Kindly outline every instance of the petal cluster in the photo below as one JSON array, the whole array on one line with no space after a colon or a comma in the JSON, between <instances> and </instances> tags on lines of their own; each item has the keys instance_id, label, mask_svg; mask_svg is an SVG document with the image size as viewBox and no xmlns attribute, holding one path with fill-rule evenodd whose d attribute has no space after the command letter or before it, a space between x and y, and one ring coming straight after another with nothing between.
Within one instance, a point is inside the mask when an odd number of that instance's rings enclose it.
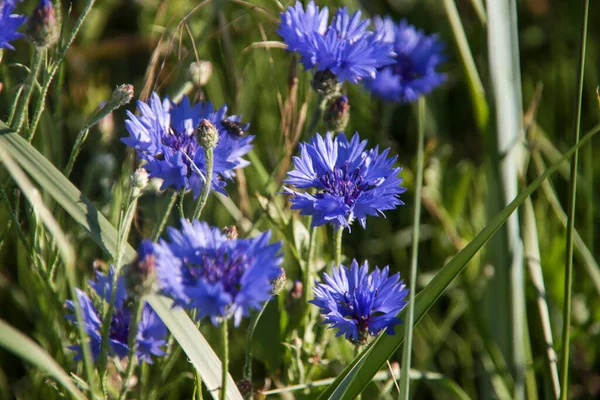
<instances>
[{"instance_id":1,"label":"petal cluster","mask_svg":"<svg viewBox=\"0 0 600 400\"><path fill-rule=\"evenodd\" d=\"M285 12L281 13L281 22L278 32L288 46L288 50L298 52L306 69L316 68L320 71L329 69L337 76L340 82L347 80L354 83L366 78L370 79L374 78L378 68L393 62L392 43L383 40L383 30L374 32L368 29L370 19L362 20L360 10L350 15L346 7L338 9L330 24L327 25L329 11L327 7L320 9L311 0L304 10L302 4L299 0L295 6L290 6Z\"/></svg>"},{"instance_id":2,"label":"petal cluster","mask_svg":"<svg viewBox=\"0 0 600 400\"><path fill-rule=\"evenodd\" d=\"M169 242L162 240L154 246L156 272L159 286L163 293L173 298L178 305L197 310L198 318L209 317L214 325L232 316L237 327L243 316L248 316L251 309L258 309L271 297L272 281L279 277L281 270L280 266L283 260L280 254L281 242L269 244L271 234L269 230L255 238L245 239L230 239L217 228L196 220L191 223L182 218L180 230L168 228Z\"/></svg>"},{"instance_id":3,"label":"petal cluster","mask_svg":"<svg viewBox=\"0 0 600 400\"><path fill-rule=\"evenodd\" d=\"M324 138L317 133L310 143L300 143L301 155L294 158L295 170L289 172L288 177L284 182L298 189L316 189L315 194L308 191L300 191L284 187L285 192L291 195L292 209L300 210L302 215L313 215L312 226L318 226L328 223L349 228L355 217L364 229L368 215L376 215L385 210L389 210L404 204L398 197L407 189L401 186L403 179L398 176L401 168L393 166L397 157L388 158L389 148L380 153L378 147L366 151L367 140L361 141L357 132L349 142L344 134L340 133L334 138L328 132Z\"/></svg>"},{"instance_id":4,"label":"petal cluster","mask_svg":"<svg viewBox=\"0 0 600 400\"><path fill-rule=\"evenodd\" d=\"M136 149L140 158L147 161L143 168L147 169L151 178L159 178L163 180L162 189L168 188L192 190L195 198L199 195L204 184L204 179L198 172L204 174L206 170L205 151L197 141L196 129L202 120L207 119L218 130L219 136L218 142L214 149L214 162L212 182L212 189L224 193L226 182L235 176L234 169L246 167L250 163L242 158L252 147L251 143L254 137L250 135L239 136L226 127L233 123L242 131L247 130L249 124L239 124L240 117L226 115L227 106L215 110L211 102L201 102L192 107L187 96L178 104L174 104L168 99L161 100L157 94L153 93L148 103L137 101L141 116L137 116L129 111L126 126L130 136L122 139L125 144Z\"/></svg>"},{"instance_id":5,"label":"petal cluster","mask_svg":"<svg viewBox=\"0 0 600 400\"><path fill-rule=\"evenodd\" d=\"M402 310L407 303L404 299L408 292L399 274L389 275L389 266L382 269L376 268L370 274L366 260L360 268L357 261L353 260L349 269L342 265L334 267L332 275L324 274L324 283L317 284L314 288L315 299L310 302L321 308L325 318L324 322L338 329L336 336L344 335L349 340L356 342L364 342L370 335L375 336L385 329L388 334L394 334L393 326L403 322L395 316Z\"/></svg>"},{"instance_id":6,"label":"petal cluster","mask_svg":"<svg viewBox=\"0 0 600 400\"><path fill-rule=\"evenodd\" d=\"M375 79L365 81L365 85L375 95L389 101L400 102L411 102L428 93L446 81L446 75L435 70L445 58L443 54L444 45L436 35L426 35L421 31L410 25L405 21L395 24L390 17L384 19L376 18L375 25L379 31L383 32L384 40L394 44L395 62L378 70Z\"/></svg>"},{"instance_id":7,"label":"petal cluster","mask_svg":"<svg viewBox=\"0 0 600 400\"><path fill-rule=\"evenodd\" d=\"M13 14L12 13L15 7L17 0L4 0L0 2L0 49L3 48L14 49L10 42L25 35L16 31L23 24L27 17L21 15Z\"/></svg>"},{"instance_id":8,"label":"petal cluster","mask_svg":"<svg viewBox=\"0 0 600 400\"><path fill-rule=\"evenodd\" d=\"M128 355L129 350L128 341L129 333L133 312L128 305L128 295L124 277L118 277L115 300L115 306L110 324L109 337L110 353L122 358ZM166 345L165 337L167 333L166 327L162 321L149 305L145 304L139 324L136 340L136 351L139 359L151 364L151 355L161 356L166 355L162 347ZM84 291L77 289L77 299L82 310L86 331L90 338L90 347L95 360L100 354L102 328L104 324L101 313L99 313L92 300ZM96 281L88 281L91 287L104 304L110 301L114 271L112 269L107 276L100 272L96 272ZM77 324L74 301L70 300L65 303L73 313L65 317ZM74 360L80 360L82 356L81 346L77 345L69 347L77 352Z\"/></svg>"}]
</instances>

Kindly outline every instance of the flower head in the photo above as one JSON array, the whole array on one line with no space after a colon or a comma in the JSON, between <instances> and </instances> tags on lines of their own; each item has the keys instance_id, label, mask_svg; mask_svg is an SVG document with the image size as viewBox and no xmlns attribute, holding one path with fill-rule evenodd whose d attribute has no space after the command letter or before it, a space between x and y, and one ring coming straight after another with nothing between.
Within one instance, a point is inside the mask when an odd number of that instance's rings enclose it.
<instances>
[{"instance_id":1,"label":"flower head","mask_svg":"<svg viewBox=\"0 0 600 400\"><path fill-rule=\"evenodd\" d=\"M136 116L129 111L126 126L130 136L122 139L125 144L136 149L138 154L146 163L143 167L148 170L150 177L163 179L162 190L172 186L175 190L191 189L195 198L199 195L204 184L205 162L205 150L198 142L196 132L198 127L203 120L209 121L218 131L218 142L214 148L214 161L212 183L212 189L224 193L225 181L235 177L234 169L246 167L250 163L242 158L252 147L251 142L254 137L250 135L240 137L233 134L223 125L223 121L232 121L239 124L240 117L234 116L226 117L226 105L215 111L211 102L199 103L192 107L187 96L178 104L174 104L168 99L161 101L157 94L153 93L148 103L137 101L141 116ZM240 124L245 131L249 124Z\"/></svg>"},{"instance_id":2,"label":"flower head","mask_svg":"<svg viewBox=\"0 0 600 400\"><path fill-rule=\"evenodd\" d=\"M115 306L110 324L109 336L110 354L115 354L120 358L127 356L129 351L128 340L133 311L129 306L125 277L118 277L115 298ZM136 340L136 350L138 358L148 363L152 363L151 355L162 356L166 354L161 347L166 345L165 337L167 333L166 327L149 305L145 304L139 324ZM90 346L94 360L100 355L101 339L101 333L103 324L102 317L90 298L84 291L77 289L77 300L81 307L86 331L90 338ZM99 272L96 273L96 281L89 281L90 285L98 296L106 303L110 301L114 271L112 269L107 276ZM74 301L68 300L66 304L73 314L67 315L67 319L77 323ZM75 360L80 360L82 356L81 346L77 345L68 348L77 351Z\"/></svg>"},{"instance_id":3,"label":"flower head","mask_svg":"<svg viewBox=\"0 0 600 400\"><path fill-rule=\"evenodd\" d=\"M342 132L334 138L328 132L324 138L318 134L308 143L300 144L301 156L294 158L295 170L289 172L288 177L284 182L300 189L316 188L317 192L312 194L307 191L301 192L285 187L285 192L291 195L292 209L301 209L301 215L313 215L313 227L328 223L349 228L354 218L358 219L361 226L366 227L366 216L377 214L404 204L398 197L407 189L400 186L403 180L398 175L402 168L393 167L396 157L388 158L389 148L380 153L378 147L365 151L367 141L361 141L357 132L349 142Z\"/></svg>"},{"instance_id":4,"label":"flower head","mask_svg":"<svg viewBox=\"0 0 600 400\"><path fill-rule=\"evenodd\" d=\"M30 40L38 47L45 47L55 45L59 38L60 28L56 16L56 11L51 0L40 0L37 7L33 11L28 21L27 33Z\"/></svg>"},{"instance_id":5,"label":"flower head","mask_svg":"<svg viewBox=\"0 0 600 400\"><path fill-rule=\"evenodd\" d=\"M360 267L354 259L349 269L342 265L334 267L332 275L324 274L324 283L317 284L314 288L315 298L311 303L321 308L325 318L324 323L338 329L336 336L344 335L348 340L361 343L365 341L369 335L375 336L385 329L388 334L394 335L393 326L403 322L395 316L402 310L407 303L404 299L408 292L399 274L389 275L389 266L382 269L377 268L369 274L367 261Z\"/></svg>"},{"instance_id":6,"label":"flower head","mask_svg":"<svg viewBox=\"0 0 600 400\"><path fill-rule=\"evenodd\" d=\"M329 11L326 6L320 10L311 0L305 10L299 0L294 7L290 6L285 12L281 13L281 22L278 32L288 46L288 50L298 52L301 57L301 61L307 69L316 68L320 71L329 69L338 77L339 81L349 81L355 83L364 78L374 78L378 68L393 62L392 44L382 40L382 32L373 32L367 29L370 22L368 19L361 20L361 12L357 11L351 15L345 7L338 9L331 23L327 25Z\"/></svg>"},{"instance_id":7,"label":"flower head","mask_svg":"<svg viewBox=\"0 0 600 400\"><path fill-rule=\"evenodd\" d=\"M384 32L384 40L393 44L396 55L394 64L383 67L378 70L376 77L372 80L365 81L365 85L370 89L372 93L386 100L398 102L408 102L416 100L422 95L429 93L446 80L446 75L436 71L437 66L446 58L442 53L444 45L436 35L428 36L403 20L397 25L387 16L385 19L375 18L375 24L378 30Z\"/></svg>"},{"instance_id":8,"label":"flower head","mask_svg":"<svg viewBox=\"0 0 600 400\"><path fill-rule=\"evenodd\" d=\"M281 274L282 257L278 254L281 248L281 242L269 244L271 235L269 231L251 239L230 239L217 228L196 220L191 223L182 218L180 230L168 228L170 242L163 240L154 246L157 276L160 289L175 300L177 305L197 309L199 318L207 316L211 318L212 323L216 325L223 319L233 317L237 327L243 316L248 316L250 309L259 309L263 303L271 297L272 285L271 281L277 279Z\"/></svg>"},{"instance_id":9,"label":"flower head","mask_svg":"<svg viewBox=\"0 0 600 400\"><path fill-rule=\"evenodd\" d=\"M12 12L16 6L17 0L0 0L0 48L15 49L9 42L25 35L16 31L25 21L26 17L25 16L14 14Z\"/></svg>"}]
</instances>

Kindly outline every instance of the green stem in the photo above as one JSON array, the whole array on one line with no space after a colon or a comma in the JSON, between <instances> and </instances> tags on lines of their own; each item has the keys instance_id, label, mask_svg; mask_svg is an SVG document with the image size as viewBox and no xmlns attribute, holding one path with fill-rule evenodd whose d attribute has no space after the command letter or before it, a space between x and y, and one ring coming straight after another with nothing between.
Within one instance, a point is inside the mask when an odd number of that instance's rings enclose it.
<instances>
[{"instance_id":1,"label":"green stem","mask_svg":"<svg viewBox=\"0 0 600 400\"><path fill-rule=\"evenodd\" d=\"M35 47L34 54L32 60L32 66L29 74L24 84L24 89L23 96L21 97L17 107L15 120L11 127L14 131L19 132L23 126L33 91L35 83L41 67L44 56L45 49L37 47Z\"/></svg>"},{"instance_id":2,"label":"green stem","mask_svg":"<svg viewBox=\"0 0 600 400\"><path fill-rule=\"evenodd\" d=\"M413 218L411 268L410 272L409 295L405 325L405 341L403 354L400 384L400 391L398 399L407 400L409 399L410 380L408 374L411 363L412 345L414 318L414 304L416 285L417 266L421 207L421 196L424 166L424 141L425 131L424 127L425 119L425 101L424 97L420 97L418 101L418 134L417 157L417 165L415 183L415 206Z\"/></svg>"},{"instance_id":3,"label":"green stem","mask_svg":"<svg viewBox=\"0 0 600 400\"><path fill-rule=\"evenodd\" d=\"M55 61L50 69L46 78L43 83L39 99L31 121L28 138L29 143L33 140L36 130L38 124L45 106L45 101L50 85L64 58L68 49L74 40L85 19L91 10L96 0L88 0L84 8L68 38L64 46L61 47L57 52Z\"/></svg>"},{"instance_id":4,"label":"green stem","mask_svg":"<svg viewBox=\"0 0 600 400\"><path fill-rule=\"evenodd\" d=\"M15 114L18 107L19 100L22 94L23 90L23 86L20 86L18 89L14 99L11 106L9 113L9 117L7 123L8 125L12 125L12 122L14 119Z\"/></svg>"},{"instance_id":5,"label":"green stem","mask_svg":"<svg viewBox=\"0 0 600 400\"><path fill-rule=\"evenodd\" d=\"M334 245L334 258L335 266L339 266L341 264L342 248L342 242L343 228L344 227L340 226L335 230Z\"/></svg>"},{"instance_id":6,"label":"green stem","mask_svg":"<svg viewBox=\"0 0 600 400\"><path fill-rule=\"evenodd\" d=\"M213 170L214 156L214 152L213 148L205 149L206 162L205 177L206 179L202 188L196 208L193 214L192 220L200 219L199 218L206 203L211 189L212 181Z\"/></svg>"},{"instance_id":7,"label":"green stem","mask_svg":"<svg viewBox=\"0 0 600 400\"><path fill-rule=\"evenodd\" d=\"M202 400L203 396L202 393L202 379L198 371L196 369L195 374L195 381L194 394L193 398L197 400Z\"/></svg>"},{"instance_id":8,"label":"green stem","mask_svg":"<svg viewBox=\"0 0 600 400\"><path fill-rule=\"evenodd\" d=\"M571 160L570 169L569 192L569 199L567 213L566 248L565 293L563 313L563 327L562 334L563 342L561 358L561 400L567 400L568 387L570 332L572 290L573 260L574 224L576 196L576 188L578 157L578 149L576 149ZM578 85L578 93L577 102L575 108L575 117L573 137L575 147L579 143L580 137L583 85L586 54L587 32L589 8L589 0L583 0L582 15L582 23L580 41Z\"/></svg>"},{"instance_id":9,"label":"green stem","mask_svg":"<svg viewBox=\"0 0 600 400\"><path fill-rule=\"evenodd\" d=\"M305 265L305 269L303 279L302 295L303 299L302 303L308 305L308 302L311 298L312 291L311 290L313 284L314 274L314 266L316 250L317 235L318 229L317 227L311 227L310 232L310 237L307 260Z\"/></svg>"},{"instance_id":10,"label":"green stem","mask_svg":"<svg viewBox=\"0 0 600 400\"><path fill-rule=\"evenodd\" d=\"M139 322L141 319L145 302L141 297L137 297L134 307L134 317L131 321L129 330L128 341L129 350L128 357L128 363L126 372L122 381L122 386L119 395L119 400L123 400L126 398L126 394L128 387L128 383L132 376L135 365L137 343L136 342Z\"/></svg>"},{"instance_id":11,"label":"green stem","mask_svg":"<svg viewBox=\"0 0 600 400\"><path fill-rule=\"evenodd\" d=\"M226 394L226 390L228 371L228 342L227 319L224 318L221 324L221 351L222 373L222 381L220 393L220 400L226 400L227 396Z\"/></svg>"},{"instance_id":12,"label":"green stem","mask_svg":"<svg viewBox=\"0 0 600 400\"><path fill-rule=\"evenodd\" d=\"M153 232L151 240L155 243L157 241L165 227L172 210L177 199L178 193L174 191L172 194L168 204L163 213L159 222L157 223Z\"/></svg>"},{"instance_id":13,"label":"green stem","mask_svg":"<svg viewBox=\"0 0 600 400\"><path fill-rule=\"evenodd\" d=\"M253 313L249 326L247 334L247 339L246 355L244 367L244 379L248 381L248 382L252 382L252 345L253 335L259 320L267 307L270 301L266 301L263 306L258 313Z\"/></svg>"}]
</instances>

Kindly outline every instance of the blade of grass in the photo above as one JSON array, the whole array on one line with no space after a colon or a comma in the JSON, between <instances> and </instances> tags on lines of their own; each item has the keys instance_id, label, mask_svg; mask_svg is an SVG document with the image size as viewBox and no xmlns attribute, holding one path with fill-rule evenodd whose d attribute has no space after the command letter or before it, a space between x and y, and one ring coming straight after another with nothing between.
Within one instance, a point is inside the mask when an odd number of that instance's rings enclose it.
<instances>
[{"instance_id":1,"label":"blade of grass","mask_svg":"<svg viewBox=\"0 0 600 400\"><path fill-rule=\"evenodd\" d=\"M600 124L583 137L578 144L565 153L559 161L551 166L540 176L520 192L518 196L487 224L475 237L471 242L445 265L416 297L415 302L415 320L417 324L443 293L448 286L460 273L471 259L501 227L516 208L541 185L543 181L556 171L563 160L572 156L575 151L586 143L596 134L600 131ZM403 332L399 332L394 336L383 334L367 346L344 370L332 385L321 394L320 399L337 398L353 398L361 392L390 356L392 356L403 342L404 338ZM401 319L406 311L402 311L400 315Z\"/></svg>"},{"instance_id":2,"label":"blade of grass","mask_svg":"<svg viewBox=\"0 0 600 400\"><path fill-rule=\"evenodd\" d=\"M0 122L0 149L12 154L14 158L49 195L53 197L90 236L102 249L112 256L116 256L117 240L117 231L108 221L74 185L29 143ZM172 302L163 296L151 295L146 299L166 325L195 367L200 373L208 389L217 389L221 383L221 364L218 358L194 324L182 309L172 307ZM227 389L227 399L243 399L231 377L229 375ZM124 247L123 263L131 262L136 256L136 251L128 244ZM214 399L218 398L218 390L210 391Z\"/></svg>"},{"instance_id":3,"label":"blade of grass","mask_svg":"<svg viewBox=\"0 0 600 400\"><path fill-rule=\"evenodd\" d=\"M11 352L35 366L39 369L46 372L64 386L74 399L82 400L86 398L76 387L69 376L51 356L47 353L35 342L16 329L0 319L0 346Z\"/></svg>"},{"instance_id":4,"label":"blade of grass","mask_svg":"<svg viewBox=\"0 0 600 400\"><path fill-rule=\"evenodd\" d=\"M405 331L406 341L403 354L400 381L400 390L398 398L408 400L410 391L410 380L408 376L411 364L412 344L412 339L414 320L414 304L416 285L420 219L421 209L421 195L423 180L424 161L425 111L425 101L424 97L420 97L418 101L418 123L417 166L415 182L415 199L414 208L411 263L409 289L410 287L407 309L407 318L405 322Z\"/></svg>"},{"instance_id":5,"label":"blade of grass","mask_svg":"<svg viewBox=\"0 0 600 400\"><path fill-rule=\"evenodd\" d=\"M566 246L565 285L565 298L563 308L563 321L562 340L561 363L561 400L567 400L568 386L570 334L572 291L573 261L574 231L575 204L576 202L576 187L578 160L578 151L576 150L571 160L569 186L569 197L567 211ZM582 15L581 32L579 50L578 90L575 108L575 119L573 129L573 140L575 147L579 143L583 94L583 85L586 54L587 32L589 8L589 0L583 0L582 5Z\"/></svg>"}]
</instances>

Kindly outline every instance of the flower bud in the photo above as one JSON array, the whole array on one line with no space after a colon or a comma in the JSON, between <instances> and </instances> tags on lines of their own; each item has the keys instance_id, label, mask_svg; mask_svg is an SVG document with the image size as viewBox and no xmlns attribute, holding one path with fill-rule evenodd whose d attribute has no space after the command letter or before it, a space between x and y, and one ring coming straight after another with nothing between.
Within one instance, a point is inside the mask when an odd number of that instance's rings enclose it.
<instances>
[{"instance_id":1,"label":"flower bud","mask_svg":"<svg viewBox=\"0 0 600 400\"><path fill-rule=\"evenodd\" d=\"M236 383L237 388L244 399L249 398L253 393L253 387L252 382L246 379L242 379Z\"/></svg>"},{"instance_id":2,"label":"flower bud","mask_svg":"<svg viewBox=\"0 0 600 400\"><path fill-rule=\"evenodd\" d=\"M282 267L281 270L281 274L275 279L271 281L272 287L271 294L274 295L278 295L284 287L287 278L286 275L285 271Z\"/></svg>"},{"instance_id":3,"label":"flower bud","mask_svg":"<svg viewBox=\"0 0 600 400\"><path fill-rule=\"evenodd\" d=\"M222 232L228 239L233 240L238 238L238 234L237 229L235 225L231 225L233 226L228 226L224 228L223 228Z\"/></svg>"},{"instance_id":4,"label":"flower bud","mask_svg":"<svg viewBox=\"0 0 600 400\"><path fill-rule=\"evenodd\" d=\"M127 276L127 286L131 292L141 296L153 292L156 281L156 255L154 254L153 243L149 240L142 241L138 250L138 258L127 267L126 278Z\"/></svg>"},{"instance_id":5,"label":"flower bud","mask_svg":"<svg viewBox=\"0 0 600 400\"><path fill-rule=\"evenodd\" d=\"M203 119L197 128L196 133L196 138L199 144L205 149L210 149L216 146L219 139L219 135L217 130L211 122L207 119Z\"/></svg>"},{"instance_id":6,"label":"flower bud","mask_svg":"<svg viewBox=\"0 0 600 400\"><path fill-rule=\"evenodd\" d=\"M340 86L337 77L330 69L325 69L327 70L318 71L314 74L313 79L311 82L311 85L318 94L322 96L327 97L339 92Z\"/></svg>"},{"instance_id":7,"label":"flower bud","mask_svg":"<svg viewBox=\"0 0 600 400\"><path fill-rule=\"evenodd\" d=\"M350 112L350 107L347 96L343 95L332 99L328 103L324 115L324 122L325 122L327 131L336 132L344 131L349 120Z\"/></svg>"},{"instance_id":8,"label":"flower bud","mask_svg":"<svg viewBox=\"0 0 600 400\"><path fill-rule=\"evenodd\" d=\"M33 11L27 22L27 34L29 39L33 42L36 47L47 47L56 44L59 38L60 31L56 16L56 11L51 0L40 0L39 4Z\"/></svg>"},{"instance_id":9,"label":"flower bud","mask_svg":"<svg viewBox=\"0 0 600 400\"><path fill-rule=\"evenodd\" d=\"M113 91L112 96L110 102L117 107L120 107L129 103L132 99L134 95L134 86L130 84L122 84Z\"/></svg>"},{"instance_id":10,"label":"flower bud","mask_svg":"<svg viewBox=\"0 0 600 400\"><path fill-rule=\"evenodd\" d=\"M188 70L189 78L196 86L200 87L205 86L208 82L212 75L212 63L209 61L201 61L197 62L192 62L190 65Z\"/></svg>"},{"instance_id":11,"label":"flower bud","mask_svg":"<svg viewBox=\"0 0 600 400\"><path fill-rule=\"evenodd\" d=\"M293 301L299 300L302 296L303 292L303 285L302 281L296 280L293 285L289 293L289 298Z\"/></svg>"},{"instance_id":12,"label":"flower bud","mask_svg":"<svg viewBox=\"0 0 600 400\"><path fill-rule=\"evenodd\" d=\"M138 168L130 178L130 182L132 187L134 191L134 195L137 194L136 197L140 195L142 190L147 186L149 178L148 172L143 168Z\"/></svg>"}]
</instances>

